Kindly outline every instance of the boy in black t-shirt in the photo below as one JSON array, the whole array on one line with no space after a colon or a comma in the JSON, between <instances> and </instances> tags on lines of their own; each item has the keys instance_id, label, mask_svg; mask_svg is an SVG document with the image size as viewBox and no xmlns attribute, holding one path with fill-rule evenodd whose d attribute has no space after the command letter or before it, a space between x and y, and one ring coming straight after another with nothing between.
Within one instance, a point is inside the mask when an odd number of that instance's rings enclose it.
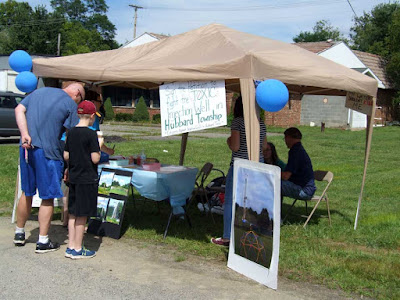
<instances>
[{"instance_id":1,"label":"boy in black t-shirt","mask_svg":"<svg viewBox=\"0 0 400 300\"><path fill-rule=\"evenodd\" d=\"M97 203L98 181L97 164L100 159L100 148L104 142L103 138L98 138L96 132L87 127L92 125L95 119L96 107L91 101L82 101L78 106L78 115L80 119L78 125L69 131L67 136L64 153L64 159L69 162L69 177L70 187L68 203L69 219L68 223L69 239L69 243L64 257L75 259L94 257L96 253L83 247L82 244L86 223L88 217L95 217L97 213Z\"/></svg>"}]
</instances>

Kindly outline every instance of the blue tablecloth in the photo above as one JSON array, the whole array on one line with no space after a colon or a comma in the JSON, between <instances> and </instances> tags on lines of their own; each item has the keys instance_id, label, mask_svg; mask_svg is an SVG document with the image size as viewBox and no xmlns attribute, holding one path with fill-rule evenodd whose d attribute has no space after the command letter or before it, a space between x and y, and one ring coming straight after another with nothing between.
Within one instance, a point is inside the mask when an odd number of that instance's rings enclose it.
<instances>
[{"instance_id":1,"label":"blue tablecloth","mask_svg":"<svg viewBox=\"0 0 400 300\"><path fill-rule=\"evenodd\" d=\"M157 201L169 199L174 214L183 214L183 207L186 203L186 199L190 198L195 185L195 179L199 169L192 167L177 166L171 165L162 165L159 171L147 171L139 167L135 168L129 168L122 166L112 166L105 164L99 165L99 172L104 167L112 169L119 169L131 172L132 174L132 178L131 183L134 187L143 197Z\"/></svg>"}]
</instances>

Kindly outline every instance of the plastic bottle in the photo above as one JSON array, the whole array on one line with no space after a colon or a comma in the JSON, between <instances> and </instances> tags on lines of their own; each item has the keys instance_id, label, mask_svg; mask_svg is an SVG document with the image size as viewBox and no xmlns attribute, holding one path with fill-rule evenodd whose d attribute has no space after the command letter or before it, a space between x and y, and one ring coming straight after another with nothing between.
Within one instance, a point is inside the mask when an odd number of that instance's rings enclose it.
<instances>
[{"instance_id":1,"label":"plastic bottle","mask_svg":"<svg viewBox=\"0 0 400 300\"><path fill-rule=\"evenodd\" d=\"M140 156L141 164L145 163L146 157L144 150L142 150Z\"/></svg>"}]
</instances>

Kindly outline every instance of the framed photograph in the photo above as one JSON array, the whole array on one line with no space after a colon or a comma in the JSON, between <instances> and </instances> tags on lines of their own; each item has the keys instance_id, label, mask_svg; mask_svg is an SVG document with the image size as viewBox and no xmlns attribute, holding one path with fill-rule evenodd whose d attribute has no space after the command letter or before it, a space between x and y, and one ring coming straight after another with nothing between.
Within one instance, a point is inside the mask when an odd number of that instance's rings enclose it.
<instances>
[{"instance_id":1,"label":"framed photograph","mask_svg":"<svg viewBox=\"0 0 400 300\"><path fill-rule=\"evenodd\" d=\"M103 168L101 173L99 181L98 194L105 195L109 195L110 193L111 188L113 179L115 172L115 171Z\"/></svg>"},{"instance_id":2,"label":"framed photograph","mask_svg":"<svg viewBox=\"0 0 400 300\"><path fill-rule=\"evenodd\" d=\"M105 217L106 222L108 222L113 224L120 225L122 220L125 201L123 200L114 199L110 198L106 214L106 219Z\"/></svg>"},{"instance_id":3,"label":"framed photograph","mask_svg":"<svg viewBox=\"0 0 400 300\"><path fill-rule=\"evenodd\" d=\"M232 219L231 228L231 240L228 259L228 266L236 271L273 289L277 289L277 282L279 255L280 229L280 191L281 169L276 166L240 159L235 159L234 164L233 193Z\"/></svg>"},{"instance_id":4,"label":"framed photograph","mask_svg":"<svg viewBox=\"0 0 400 300\"><path fill-rule=\"evenodd\" d=\"M127 171L120 170L116 170L114 177L113 177L110 191L110 195L117 196L113 198L123 199L127 198L129 194L129 190L131 182L132 174L131 172Z\"/></svg>"},{"instance_id":5,"label":"framed photograph","mask_svg":"<svg viewBox=\"0 0 400 300\"><path fill-rule=\"evenodd\" d=\"M103 221L105 221L106 214L109 201L109 198L98 196L97 201L97 214L96 219Z\"/></svg>"}]
</instances>

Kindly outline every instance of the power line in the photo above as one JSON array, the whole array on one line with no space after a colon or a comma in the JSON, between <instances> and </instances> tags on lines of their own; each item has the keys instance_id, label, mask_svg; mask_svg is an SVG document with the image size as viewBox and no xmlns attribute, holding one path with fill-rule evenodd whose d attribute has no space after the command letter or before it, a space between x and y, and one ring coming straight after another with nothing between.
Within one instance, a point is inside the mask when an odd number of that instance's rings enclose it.
<instances>
[{"instance_id":1,"label":"power line","mask_svg":"<svg viewBox=\"0 0 400 300\"><path fill-rule=\"evenodd\" d=\"M55 19L51 20L37 20L29 21L21 23L4 24L0 24L0 26L4 26L13 27L13 26L18 27L24 27L40 25L46 24L61 23L65 22L67 20L63 19Z\"/></svg>"},{"instance_id":2,"label":"power line","mask_svg":"<svg viewBox=\"0 0 400 300\"><path fill-rule=\"evenodd\" d=\"M177 7L155 6L150 6L144 7L144 9L163 10L188 11L198 11L196 12L202 11L206 12L229 11L245 11L273 9L290 8L299 7L306 8L312 6L318 6L336 3L342 3L342 0L327 0L323 1L317 0L312 0L308 1L303 1L295 3L289 2L282 3L278 4L270 4L250 6L232 7L205 7L201 8Z\"/></svg>"},{"instance_id":3,"label":"power line","mask_svg":"<svg viewBox=\"0 0 400 300\"><path fill-rule=\"evenodd\" d=\"M356 18L357 18L357 15L350 2L350 0L347 0L347 1L353 12Z\"/></svg>"}]
</instances>

